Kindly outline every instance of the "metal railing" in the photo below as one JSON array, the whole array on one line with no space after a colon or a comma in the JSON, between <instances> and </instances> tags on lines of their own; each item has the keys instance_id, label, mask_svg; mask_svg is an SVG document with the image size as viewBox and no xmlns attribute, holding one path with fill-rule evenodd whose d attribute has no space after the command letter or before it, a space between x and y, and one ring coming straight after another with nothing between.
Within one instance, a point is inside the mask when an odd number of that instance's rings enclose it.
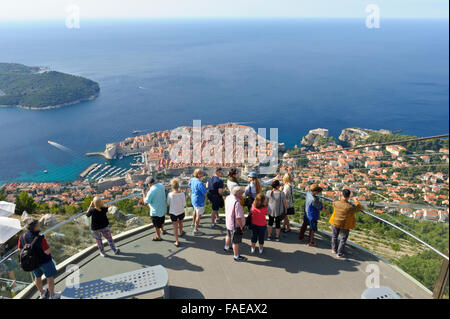
<instances>
[{"instance_id":1,"label":"metal railing","mask_svg":"<svg viewBox=\"0 0 450 319\"><path fill-rule=\"evenodd\" d=\"M42 233L42 235L45 235L53 231L54 231L64 225L82 216L88 212L83 211L67 219L62 221L51 227ZM134 198L142 196L142 194L140 193L135 193L130 195L111 201L106 203L106 205L112 205L123 200ZM0 265L13 256L20 251L19 250L18 248L8 254L0 260Z\"/></svg>"},{"instance_id":2,"label":"metal railing","mask_svg":"<svg viewBox=\"0 0 450 319\"><path fill-rule=\"evenodd\" d=\"M440 256L448 261L449 257L437 249L418 237L406 230L394 224L393 223L373 214L365 210L361 210L361 212L374 218L402 232L430 249L436 253ZM51 232L72 221L87 213L85 212L81 212L53 226L42 233L44 235ZM135 193L106 203L106 205L112 205L123 200L139 197L143 195L140 193ZM16 249L0 260L0 264L1 264L13 256L14 254L18 253L18 249ZM318 196L321 198L329 202L333 202L333 199L329 198L325 196ZM294 189L295 192L301 194L306 195L307 192L296 189ZM262 184L265 186L268 186L269 181Z\"/></svg>"},{"instance_id":3,"label":"metal railing","mask_svg":"<svg viewBox=\"0 0 450 319\"><path fill-rule=\"evenodd\" d=\"M449 257L434 247L410 232L398 226L391 222L373 214L363 209L361 212L381 222L386 224L395 229L403 233L431 250L447 261L449 260ZM64 225L69 223L83 216L87 212L83 211L68 218L49 228L42 233L44 235L59 229ZM109 206L124 200L133 198L137 198L142 197L142 192L136 192L132 194L104 203ZM15 249L0 260L0 265L2 264L19 252L19 250ZM307 192L298 189L294 189L294 193L300 194L304 196ZM328 202L332 202L334 200L325 196L318 196L322 199ZM269 186L270 181L266 181L261 184L266 187ZM9 283L9 279L4 279L7 280Z\"/></svg>"},{"instance_id":4,"label":"metal railing","mask_svg":"<svg viewBox=\"0 0 450 319\"><path fill-rule=\"evenodd\" d=\"M369 212L365 210L361 210L361 212L389 225L394 228L400 231L414 239L427 247L448 261L449 257L441 252L437 249L432 246L416 236L396 225L384 219ZM326 201L333 202L334 200L325 196L318 196ZM293 190L297 193L300 193L306 196L306 192L295 189Z\"/></svg>"}]
</instances>

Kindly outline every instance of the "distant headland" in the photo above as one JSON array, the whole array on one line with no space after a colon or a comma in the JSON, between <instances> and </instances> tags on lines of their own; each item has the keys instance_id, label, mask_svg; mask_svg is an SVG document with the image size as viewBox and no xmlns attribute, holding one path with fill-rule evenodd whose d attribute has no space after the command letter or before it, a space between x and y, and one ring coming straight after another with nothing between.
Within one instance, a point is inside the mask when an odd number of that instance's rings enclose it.
<instances>
[{"instance_id":1,"label":"distant headland","mask_svg":"<svg viewBox=\"0 0 450 319\"><path fill-rule=\"evenodd\" d=\"M32 67L14 63L0 63L0 107L16 107L33 110L43 110L52 109L75 104L95 99L98 95L100 90L99 84L86 78L49 70L45 67Z\"/></svg>"}]
</instances>

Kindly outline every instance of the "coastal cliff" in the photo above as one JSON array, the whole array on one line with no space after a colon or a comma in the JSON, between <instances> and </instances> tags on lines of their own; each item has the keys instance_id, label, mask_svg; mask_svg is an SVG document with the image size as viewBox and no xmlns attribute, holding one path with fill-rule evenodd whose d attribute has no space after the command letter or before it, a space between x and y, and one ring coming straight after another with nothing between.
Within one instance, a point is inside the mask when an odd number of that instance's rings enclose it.
<instances>
[{"instance_id":1,"label":"coastal cliff","mask_svg":"<svg viewBox=\"0 0 450 319\"><path fill-rule=\"evenodd\" d=\"M393 132L389 130L383 129L378 130L358 128L346 128L341 131L338 140L350 146L354 146L359 143L367 139L376 133L377 134L393 134ZM329 132L328 129L321 128L317 128L309 131L307 135L302 138L301 143L302 145L310 147L315 147L337 145L336 141L333 137L329 136Z\"/></svg>"},{"instance_id":2,"label":"coastal cliff","mask_svg":"<svg viewBox=\"0 0 450 319\"><path fill-rule=\"evenodd\" d=\"M355 146L357 143L365 140L371 136L371 133L390 134L392 134L392 131L383 129L377 130L366 129L356 128L345 128L347 129L343 129L338 139L343 142L347 143L350 146Z\"/></svg>"},{"instance_id":3,"label":"coastal cliff","mask_svg":"<svg viewBox=\"0 0 450 319\"><path fill-rule=\"evenodd\" d=\"M311 146L315 147L319 145L321 140L328 137L329 132L328 129L318 128L316 129L310 130L308 134L302 138L301 143L302 145L307 146Z\"/></svg>"}]
</instances>

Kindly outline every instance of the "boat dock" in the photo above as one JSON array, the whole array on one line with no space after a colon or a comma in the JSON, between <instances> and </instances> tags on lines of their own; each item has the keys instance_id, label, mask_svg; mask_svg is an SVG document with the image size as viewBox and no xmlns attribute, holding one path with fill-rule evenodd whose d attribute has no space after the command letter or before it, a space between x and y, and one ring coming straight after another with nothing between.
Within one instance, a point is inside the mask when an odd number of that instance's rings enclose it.
<instances>
[{"instance_id":1,"label":"boat dock","mask_svg":"<svg viewBox=\"0 0 450 319\"><path fill-rule=\"evenodd\" d=\"M97 165L98 164L93 164L91 165L87 168L79 175L81 178L85 178Z\"/></svg>"}]
</instances>

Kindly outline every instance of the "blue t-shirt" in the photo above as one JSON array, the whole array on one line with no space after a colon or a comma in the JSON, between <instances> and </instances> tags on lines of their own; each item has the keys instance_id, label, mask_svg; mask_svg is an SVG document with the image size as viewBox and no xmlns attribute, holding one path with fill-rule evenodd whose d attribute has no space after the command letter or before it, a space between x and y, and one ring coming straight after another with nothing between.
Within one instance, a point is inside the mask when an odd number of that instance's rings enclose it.
<instances>
[{"instance_id":1,"label":"blue t-shirt","mask_svg":"<svg viewBox=\"0 0 450 319\"><path fill-rule=\"evenodd\" d=\"M148 205L149 203L150 211L150 216L152 216L163 217L166 213L167 208L166 203L165 189L163 185L158 183L152 186L147 194L146 198L144 200Z\"/></svg>"},{"instance_id":2,"label":"blue t-shirt","mask_svg":"<svg viewBox=\"0 0 450 319\"><path fill-rule=\"evenodd\" d=\"M205 203L205 196L207 192L207 190L203 182L198 179L194 177L193 177L188 184L192 191L191 194L191 201L193 206L196 207L204 207Z\"/></svg>"}]
</instances>

